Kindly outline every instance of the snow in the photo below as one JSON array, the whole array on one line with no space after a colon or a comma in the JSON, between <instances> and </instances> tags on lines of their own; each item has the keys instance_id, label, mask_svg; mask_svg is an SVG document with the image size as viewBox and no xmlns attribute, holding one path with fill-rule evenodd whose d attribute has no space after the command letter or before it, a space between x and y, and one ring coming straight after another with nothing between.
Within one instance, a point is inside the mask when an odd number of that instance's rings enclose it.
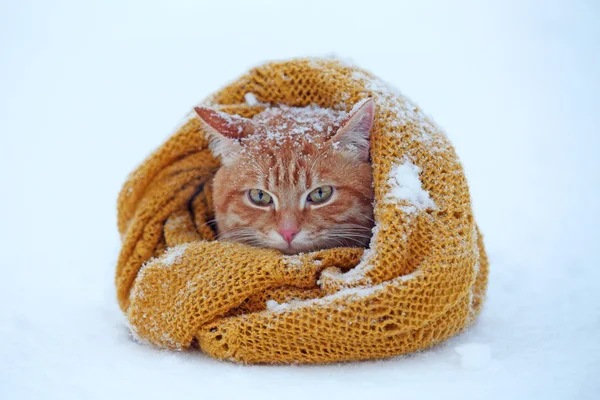
<instances>
[{"instance_id":1,"label":"snow","mask_svg":"<svg viewBox=\"0 0 600 400\"><path fill-rule=\"evenodd\" d=\"M401 164L397 164L393 166L390 172L390 177L389 184L391 189L388 195L388 200L396 202L401 201L407 202L409 206L400 206L407 213L413 213L419 210L431 209L435 208L435 204L427 191L423 190L421 181L419 177L420 168L409 161L405 161Z\"/></svg>"},{"instance_id":2,"label":"snow","mask_svg":"<svg viewBox=\"0 0 600 400\"><path fill-rule=\"evenodd\" d=\"M253 106L258 105L259 103L256 97L253 93L249 92L245 94L244 97L245 100L248 105Z\"/></svg>"},{"instance_id":3,"label":"snow","mask_svg":"<svg viewBox=\"0 0 600 400\"><path fill-rule=\"evenodd\" d=\"M23 2L0 4L0 37L3 61L0 65L0 249L0 399L260 398L269 399L339 398L392 397L427 399L595 399L600 389L600 302L599 205L600 93L599 8L592 2L370 2L337 1L316 3L214 2ZM405 115L426 128L428 114L443 126L462 161L469 181L474 209L492 263L488 295L482 314L470 330L428 351L389 360L321 366L242 366L213 360L197 352L168 352L134 342L114 299L114 268L120 247L115 218L116 196L128 173L166 137L191 106L250 67L265 60L329 53L333 50L366 68L416 101L405 107ZM306 29L289 29L292 21L310 21ZM435 135L421 138L435 144ZM215 16L227 15L227 24Z\"/></svg>"},{"instance_id":4,"label":"snow","mask_svg":"<svg viewBox=\"0 0 600 400\"><path fill-rule=\"evenodd\" d=\"M244 96L244 99L246 103L250 106L256 106L269 107L272 105L269 103L267 103L259 101L255 94L251 92L247 92Z\"/></svg>"},{"instance_id":5,"label":"snow","mask_svg":"<svg viewBox=\"0 0 600 400\"><path fill-rule=\"evenodd\" d=\"M281 304L274 300L267 300L266 303L267 310L271 310L272 311L277 310L281 308L283 309L287 308L288 304L286 303L281 303Z\"/></svg>"},{"instance_id":6,"label":"snow","mask_svg":"<svg viewBox=\"0 0 600 400\"><path fill-rule=\"evenodd\" d=\"M318 307L323 306L328 307L336 300L343 299L360 298L369 296L384 288L387 283L382 283L382 284L371 286L366 286L351 288L345 288L337 291L333 294L319 298L307 300L295 299L290 300L288 303L278 303L274 300L268 300L266 303L267 309L273 311L282 311L292 309L307 307Z\"/></svg>"},{"instance_id":7,"label":"snow","mask_svg":"<svg viewBox=\"0 0 600 400\"><path fill-rule=\"evenodd\" d=\"M284 255L283 258L284 265L288 267L299 268L304 265L303 257L303 253L299 253L301 254L288 255Z\"/></svg>"},{"instance_id":8,"label":"snow","mask_svg":"<svg viewBox=\"0 0 600 400\"><path fill-rule=\"evenodd\" d=\"M165 267L169 267L180 262L189 244L181 244L168 249L159 259L153 259L148 262L158 262Z\"/></svg>"},{"instance_id":9,"label":"snow","mask_svg":"<svg viewBox=\"0 0 600 400\"><path fill-rule=\"evenodd\" d=\"M460 355L460 366L467 369L481 369L486 367L492 359L490 346L482 343L467 343L456 346L454 349L456 353Z\"/></svg>"},{"instance_id":10,"label":"snow","mask_svg":"<svg viewBox=\"0 0 600 400\"><path fill-rule=\"evenodd\" d=\"M338 126L347 114L345 111L338 111L327 108L321 108L314 104L306 107L289 107L285 105L280 105L268 108L254 116L253 120L258 122L255 133L240 140L241 144L245 147L262 145L265 139L270 140L275 145L279 145L290 140L294 143L298 144L305 140L312 141L314 136L306 134L317 124L323 130L323 124L329 128L333 126ZM274 119L278 119L282 118L285 122L278 124L269 123ZM320 143L314 143L319 147Z\"/></svg>"},{"instance_id":11,"label":"snow","mask_svg":"<svg viewBox=\"0 0 600 400\"><path fill-rule=\"evenodd\" d=\"M263 106L267 107L271 105L268 103L264 103L259 101L254 93L250 92L248 92L244 95L244 99L246 103L250 106Z\"/></svg>"}]
</instances>

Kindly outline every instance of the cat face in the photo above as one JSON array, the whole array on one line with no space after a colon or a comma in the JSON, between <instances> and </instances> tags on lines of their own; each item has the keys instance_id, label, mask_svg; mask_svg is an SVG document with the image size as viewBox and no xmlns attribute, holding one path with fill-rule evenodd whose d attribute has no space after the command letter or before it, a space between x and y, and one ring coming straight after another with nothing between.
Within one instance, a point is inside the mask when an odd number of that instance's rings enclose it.
<instances>
[{"instance_id":1,"label":"cat face","mask_svg":"<svg viewBox=\"0 0 600 400\"><path fill-rule=\"evenodd\" d=\"M369 243L373 221L373 209L372 169L369 160L369 134L373 120L374 106L372 100L368 99L356 105L350 113L340 112L312 107L303 108L281 107L268 109L251 119L227 115L209 108L196 108L197 113L206 124L211 138L211 149L223 162L213 181L213 197L219 239L241 242L260 247L274 248L288 254L311 251L324 248L365 246Z\"/></svg>"}]
</instances>

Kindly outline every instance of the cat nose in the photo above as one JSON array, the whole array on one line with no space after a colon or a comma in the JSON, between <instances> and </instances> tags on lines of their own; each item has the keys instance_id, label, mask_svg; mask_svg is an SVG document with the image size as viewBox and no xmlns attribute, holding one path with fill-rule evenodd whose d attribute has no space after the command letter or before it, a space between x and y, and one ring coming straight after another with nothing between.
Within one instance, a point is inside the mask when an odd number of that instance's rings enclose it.
<instances>
[{"instance_id":1,"label":"cat nose","mask_svg":"<svg viewBox=\"0 0 600 400\"><path fill-rule=\"evenodd\" d=\"M293 239L298 232L299 230L296 228L284 228L278 230L279 234L283 237L286 242L291 243Z\"/></svg>"}]
</instances>

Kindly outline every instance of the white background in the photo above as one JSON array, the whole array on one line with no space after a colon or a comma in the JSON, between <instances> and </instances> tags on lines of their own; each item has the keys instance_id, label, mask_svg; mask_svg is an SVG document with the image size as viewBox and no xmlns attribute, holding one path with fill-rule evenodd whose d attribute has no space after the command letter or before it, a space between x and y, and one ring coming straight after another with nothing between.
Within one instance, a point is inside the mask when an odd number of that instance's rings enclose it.
<instances>
[{"instance_id":1,"label":"white background","mask_svg":"<svg viewBox=\"0 0 600 400\"><path fill-rule=\"evenodd\" d=\"M156 2L146 1L0 2L0 399L237 398L412 398L561 399L598 398L600 391L600 258L599 254L600 6L595 1L497 1L493 2L399 1L222 1ZM416 355L388 360L316 367L239 366L210 359L200 354L161 351L132 342L115 301L113 274L119 247L115 207L117 194L127 174L163 141L192 105L261 61L333 53L351 60L401 89L445 128L465 166L471 186L476 217L481 227L492 263L488 300L479 321L471 330L431 350Z\"/></svg>"}]
</instances>

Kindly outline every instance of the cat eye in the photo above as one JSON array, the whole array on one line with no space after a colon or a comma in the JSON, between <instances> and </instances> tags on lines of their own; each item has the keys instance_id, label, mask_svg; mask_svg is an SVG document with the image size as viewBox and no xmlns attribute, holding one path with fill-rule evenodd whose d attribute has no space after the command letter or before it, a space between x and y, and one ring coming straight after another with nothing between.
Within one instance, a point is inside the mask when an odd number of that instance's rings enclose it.
<instances>
[{"instance_id":1,"label":"cat eye","mask_svg":"<svg viewBox=\"0 0 600 400\"><path fill-rule=\"evenodd\" d=\"M262 190L258 189L253 189L249 190L248 195L251 201L255 204L260 206L264 206L268 205L272 203L272 197L266 192Z\"/></svg>"},{"instance_id":2,"label":"cat eye","mask_svg":"<svg viewBox=\"0 0 600 400\"><path fill-rule=\"evenodd\" d=\"M333 188L330 186L322 186L317 188L310 192L308 196L307 201L315 203L322 203L328 200L331 196L333 192Z\"/></svg>"}]
</instances>

